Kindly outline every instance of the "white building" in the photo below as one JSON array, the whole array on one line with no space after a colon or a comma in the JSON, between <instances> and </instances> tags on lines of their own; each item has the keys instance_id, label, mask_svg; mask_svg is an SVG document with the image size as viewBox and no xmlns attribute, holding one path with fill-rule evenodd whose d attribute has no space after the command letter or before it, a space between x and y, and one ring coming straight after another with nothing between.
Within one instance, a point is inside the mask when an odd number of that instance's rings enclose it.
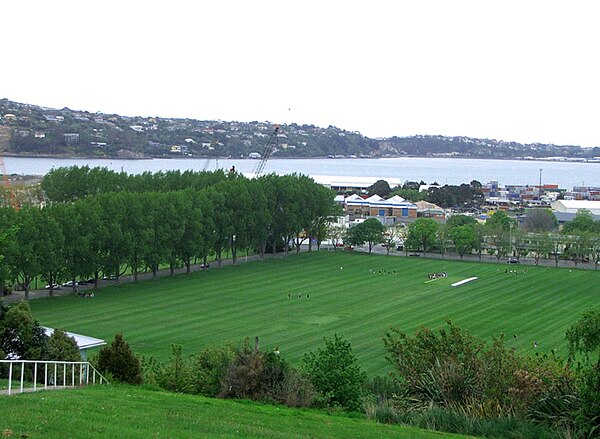
<instances>
[{"instance_id":1,"label":"white building","mask_svg":"<svg viewBox=\"0 0 600 439\"><path fill-rule=\"evenodd\" d=\"M551 204L552 210L556 212L576 214L580 210L585 209L589 211L594 215L600 215L600 201L578 200L557 200Z\"/></svg>"}]
</instances>

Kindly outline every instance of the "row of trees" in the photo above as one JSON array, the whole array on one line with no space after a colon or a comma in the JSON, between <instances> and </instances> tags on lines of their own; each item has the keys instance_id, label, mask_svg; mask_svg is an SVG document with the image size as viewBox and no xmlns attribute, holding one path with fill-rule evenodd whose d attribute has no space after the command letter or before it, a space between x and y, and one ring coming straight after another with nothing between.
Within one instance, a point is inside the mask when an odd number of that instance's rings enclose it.
<instances>
[{"instance_id":1,"label":"row of trees","mask_svg":"<svg viewBox=\"0 0 600 439\"><path fill-rule=\"evenodd\" d=\"M524 228L518 228L516 221L505 213L500 211L491 216L485 224L478 223L474 218L463 215L457 215L450 217L446 224L440 224L433 219L419 218L407 227L401 226L384 227L377 219L371 218L347 230L331 228L328 235L334 244L341 243L353 246L367 244L369 253L378 243L383 243L389 251L398 243L403 242L405 252L416 251L425 253L437 252L443 255L449 252L453 252L462 258L466 255L476 254L481 260L482 254L493 255L499 260L505 257L514 257L518 260L522 257L532 257L537 265L541 259L552 259L557 266L560 260L572 260L576 265L582 262L592 262L596 269L600 263L600 222L594 222L589 212L583 211L560 233L556 230L544 231L557 226L555 217L549 212L540 210L525 218Z\"/></svg>"},{"instance_id":2,"label":"row of trees","mask_svg":"<svg viewBox=\"0 0 600 439\"><path fill-rule=\"evenodd\" d=\"M589 212L584 211L579 213L574 221L566 226L561 233L557 231L540 231L544 228L533 227L537 222L525 220L525 228L518 228L516 221L500 210L492 215L485 224L480 224L472 217L457 215L450 218L446 224L441 225L431 219L422 218L409 225L406 242L406 248L426 253L436 251L443 254L451 250L461 257L475 253L481 258L483 253L496 256L498 260L506 256L519 258L529 256L533 258L536 264L542 259L553 259L557 265L561 259L572 260L575 264L590 261L597 267L600 262L600 234L597 230L599 223L593 221ZM547 213L549 222L551 213Z\"/></svg>"},{"instance_id":3,"label":"row of trees","mask_svg":"<svg viewBox=\"0 0 600 439\"><path fill-rule=\"evenodd\" d=\"M77 179L67 180L64 193L70 193L71 202L51 201L45 208L25 207L18 211L8 208L0 209L0 230L10 231L1 249L5 257L2 271L5 279L17 281L24 289L27 298L30 284L39 276L48 284L51 294L54 285L66 281L93 278L96 283L102 275L119 278L129 269L136 279L140 270L149 269L155 277L160 265L167 264L173 273L176 267L183 265L190 271L191 264L214 255L219 265L224 254L229 252L235 262L239 252L258 251L263 257L267 251L288 250L288 243L294 242L298 251L301 244L308 238L324 239L329 218L337 212L332 192L305 176L293 175L283 176L267 175L251 181L238 174L198 173L191 175L198 181L208 181L201 190L194 187L176 190L184 183L163 186L171 191L143 191L141 182L138 192L121 191L112 193L109 186L96 185L96 195L92 197L93 185L82 180L80 186L86 189L74 195ZM146 175L149 180L158 180L158 176ZM143 181L143 177L131 177L132 181ZM87 174L88 179L97 172L91 170ZM117 175L108 171L107 177ZM161 185L149 186L156 190ZM50 190L50 199L56 198ZM55 173L45 184L54 179Z\"/></svg>"}]
</instances>

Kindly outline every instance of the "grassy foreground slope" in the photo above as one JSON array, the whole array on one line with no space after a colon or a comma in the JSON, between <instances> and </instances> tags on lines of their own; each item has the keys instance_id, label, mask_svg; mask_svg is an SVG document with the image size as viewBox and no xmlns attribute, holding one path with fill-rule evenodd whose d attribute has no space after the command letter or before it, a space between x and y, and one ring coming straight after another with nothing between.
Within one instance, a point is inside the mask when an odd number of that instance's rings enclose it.
<instances>
[{"instance_id":1,"label":"grassy foreground slope","mask_svg":"<svg viewBox=\"0 0 600 439\"><path fill-rule=\"evenodd\" d=\"M153 437L186 438L198 437L207 438L239 437L248 438L336 438L349 437L372 438L458 438L463 436L441 433L413 428L378 424L359 418L304 409L291 409L242 401L229 401L163 392L156 392L128 386L105 386L72 390L50 391L6 397L0 397L0 430L15 437L40 438L148 438Z\"/></svg>"},{"instance_id":2,"label":"grassy foreground slope","mask_svg":"<svg viewBox=\"0 0 600 439\"><path fill-rule=\"evenodd\" d=\"M588 307L600 305L600 271L437 260L342 252L314 252L214 269L191 274L105 288L93 298L70 296L33 300L31 304L34 315L45 326L61 327L69 331L111 340L116 332L123 332L135 352L165 359L169 356L171 343L181 343L187 353L197 352L202 346L227 340L238 341L245 337L259 336L264 350L278 347L286 359L296 363L304 353L322 346L322 337L337 333L349 340L362 365L370 375L382 374L389 370L381 338L387 328L395 324L410 333L421 326L440 327L447 319L485 339L505 332L508 344L522 352L538 351L547 352L554 348L565 354L564 332ZM453 289L451 283L477 275L478 280ZM427 273L446 271L449 277L429 281ZM515 274L504 270L517 270Z\"/></svg>"}]
</instances>

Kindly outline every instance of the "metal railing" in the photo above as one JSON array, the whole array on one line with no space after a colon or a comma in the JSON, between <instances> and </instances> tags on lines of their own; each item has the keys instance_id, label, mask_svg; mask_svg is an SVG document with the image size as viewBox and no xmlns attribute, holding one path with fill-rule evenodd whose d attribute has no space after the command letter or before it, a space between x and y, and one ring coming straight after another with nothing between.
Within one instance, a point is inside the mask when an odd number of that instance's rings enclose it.
<instances>
[{"instance_id":1,"label":"metal railing","mask_svg":"<svg viewBox=\"0 0 600 439\"><path fill-rule=\"evenodd\" d=\"M30 392L41 390L67 388L89 385L102 384L110 384L107 379L88 362L49 361L37 360L0 360L0 379L6 375L8 379L7 389L0 387L0 394L8 394Z\"/></svg>"}]
</instances>

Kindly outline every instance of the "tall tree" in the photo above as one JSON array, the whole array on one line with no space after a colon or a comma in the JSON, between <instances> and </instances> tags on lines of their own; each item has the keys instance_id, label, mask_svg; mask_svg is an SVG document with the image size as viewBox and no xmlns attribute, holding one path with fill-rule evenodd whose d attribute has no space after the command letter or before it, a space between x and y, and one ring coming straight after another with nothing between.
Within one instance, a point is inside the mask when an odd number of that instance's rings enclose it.
<instances>
[{"instance_id":1,"label":"tall tree","mask_svg":"<svg viewBox=\"0 0 600 439\"><path fill-rule=\"evenodd\" d=\"M451 228L448 235L454 244L455 251L457 252L462 260L465 254L470 254L474 248L476 239L474 229L472 225L462 225Z\"/></svg>"},{"instance_id":2,"label":"tall tree","mask_svg":"<svg viewBox=\"0 0 600 439\"><path fill-rule=\"evenodd\" d=\"M525 215L523 226L524 229L529 232L548 232L554 230L558 225L556 218L550 210L546 209L536 208L528 211Z\"/></svg>"},{"instance_id":3,"label":"tall tree","mask_svg":"<svg viewBox=\"0 0 600 439\"><path fill-rule=\"evenodd\" d=\"M374 245L378 243L382 242L384 231L385 233L385 228L381 222L375 218L370 218L348 230L347 241L353 245L361 245L367 242L369 254L371 253Z\"/></svg>"},{"instance_id":4,"label":"tall tree","mask_svg":"<svg viewBox=\"0 0 600 439\"><path fill-rule=\"evenodd\" d=\"M16 232L10 236L6 243L5 250L5 255L8 267L12 275L22 287L25 293L25 300L29 300L29 295L30 285L33 280L40 272L40 266L37 236L40 212L38 208L24 207L16 214L15 221Z\"/></svg>"},{"instance_id":5,"label":"tall tree","mask_svg":"<svg viewBox=\"0 0 600 439\"><path fill-rule=\"evenodd\" d=\"M37 230L37 246L40 268L40 273L43 280L49 284L49 295L53 296L54 285L58 283L63 279L64 273L64 255L65 239L60 224L57 219L59 217L56 213L58 206L51 206L40 210L38 217Z\"/></svg>"},{"instance_id":6,"label":"tall tree","mask_svg":"<svg viewBox=\"0 0 600 439\"><path fill-rule=\"evenodd\" d=\"M368 188L368 192L369 196L376 195L378 195L384 198L388 196L390 194L391 190L389 183L385 180L378 180L372 185Z\"/></svg>"},{"instance_id":7,"label":"tall tree","mask_svg":"<svg viewBox=\"0 0 600 439\"><path fill-rule=\"evenodd\" d=\"M435 220L428 218L419 218L409 225L407 244L409 247L421 250L425 254L432 249L436 242L436 236L439 226Z\"/></svg>"}]
</instances>

